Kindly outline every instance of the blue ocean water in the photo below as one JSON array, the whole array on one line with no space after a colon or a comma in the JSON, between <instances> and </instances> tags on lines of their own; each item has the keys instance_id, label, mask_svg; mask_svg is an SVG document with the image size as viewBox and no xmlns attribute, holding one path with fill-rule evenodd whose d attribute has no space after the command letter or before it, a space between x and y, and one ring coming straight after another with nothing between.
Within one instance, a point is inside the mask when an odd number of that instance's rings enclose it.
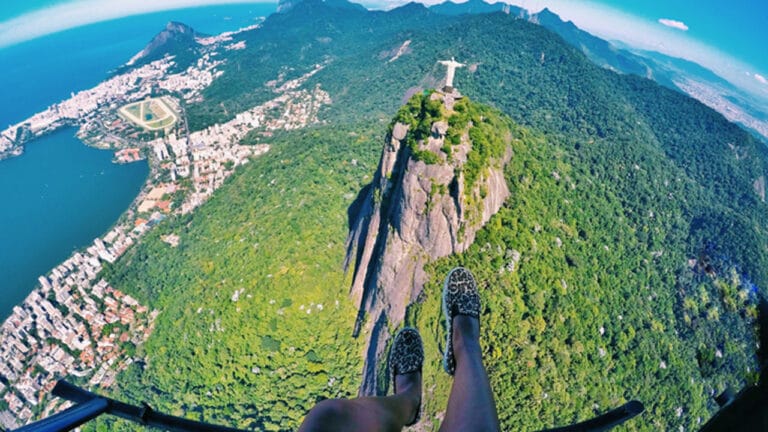
<instances>
[{"instance_id":1,"label":"blue ocean water","mask_svg":"<svg viewBox=\"0 0 768 432\"><path fill-rule=\"evenodd\" d=\"M90 88L107 77L108 73L126 62L146 45L170 20L188 24L200 33L215 34L248 26L257 22L258 18L267 16L276 10L276 3L256 3L256 4L203 7L141 15L87 26L51 35L6 48L0 49L0 111L0 128L4 129L9 125L22 120L52 104L68 97L71 92Z\"/></svg>"},{"instance_id":2,"label":"blue ocean water","mask_svg":"<svg viewBox=\"0 0 768 432\"><path fill-rule=\"evenodd\" d=\"M111 164L112 153L87 147L74 137L75 129L68 128L28 143L22 156L0 161L0 308L0 320L5 319L11 311L37 284L36 279L65 259L75 250L87 245L110 228L133 200L146 179L148 168L145 162L123 165ZM71 93L92 87L139 51L171 20L186 23L202 33L216 34L254 24L258 18L274 12L277 4L251 4L194 8L135 16L79 28L44 37L0 50L0 130L22 120L52 104L67 98Z\"/></svg>"},{"instance_id":3,"label":"blue ocean water","mask_svg":"<svg viewBox=\"0 0 768 432\"><path fill-rule=\"evenodd\" d=\"M40 138L26 148L25 155L0 162L0 199L4 209L0 214L0 281L3 294L0 298L0 310L5 318L13 306L23 300L36 283L37 276L44 274L71 254L73 250L88 244L109 229L138 193L149 171L147 163L120 165L111 163L112 153L87 147L74 136L76 128L65 128Z\"/></svg>"}]
</instances>

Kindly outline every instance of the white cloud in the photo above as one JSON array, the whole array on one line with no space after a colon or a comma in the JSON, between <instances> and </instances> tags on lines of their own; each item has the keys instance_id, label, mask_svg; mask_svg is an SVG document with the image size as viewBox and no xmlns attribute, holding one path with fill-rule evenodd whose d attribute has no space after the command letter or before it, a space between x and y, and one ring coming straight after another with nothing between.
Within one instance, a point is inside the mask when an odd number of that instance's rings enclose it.
<instances>
[{"instance_id":1,"label":"white cloud","mask_svg":"<svg viewBox=\"0 0 768 432\"><path fill-rule=\"evenodd\" d=\"M767 79L763 76L759 74L755 73L754 76L755 79L759 82L763 84L768 84L768 79Z\"/></svg>"},{"instance_id":2,"label":"white cloud","mask_svg":"<svg viewBox=\"0 0 768 432\"><path fill-rule=\"evenodd\" d=\"M608 41L617 41L637 49L655 51L674 57L689 60L704 66L739 87L762 98L768 97L768 88L756 81L752 73L746 76L743 71L757 69L742 60L693 38L677 29L660 26L658 22L638 17L594 1L552 0L506 0L536 13L545 7L556 13L564 20L570 20L580 28ZM758 71L764 77L768 77L763 71Z\"/></svg>"},{"instance_id":3,"label":"white cloud","mask_svg":"<svg viewBox=\"0 0 768 432\"><path fill-rule=\"evenodd\" d=\"M137 0L130 1L119 0L76 0L56 5L0 22L0 48L4 47L46 35L88 24L139 14L190 7L220 4L247 3L253 3L254 0Z\"/></svg>"},{"instance_id":4,"label":"white cloud","mask_svg":"<svg viewBox=\"0 0 768 432\"><path fill-rule=\"evenodd\" d=\"M658 20L658 22L665 26L681 30L686 32L689 28L684 22L680 21L663 18L662 18Z\"/></svg>"}]
</instances>

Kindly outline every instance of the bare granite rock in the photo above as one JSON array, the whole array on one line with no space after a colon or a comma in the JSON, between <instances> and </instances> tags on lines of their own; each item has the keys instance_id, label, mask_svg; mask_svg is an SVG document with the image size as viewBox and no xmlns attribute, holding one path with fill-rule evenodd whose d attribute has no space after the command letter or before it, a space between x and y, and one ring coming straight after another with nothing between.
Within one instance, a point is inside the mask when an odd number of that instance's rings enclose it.
<instances>
[{"instance_id":1,"label":"bare granite rock","mask_svg":"<svg viewBox=\"0 0 768 432\"><path fill-rule=\"evenodd\" d=\"M432 133L435 138L444 138L448 130L449 126L446 121L438 121L433 124L431 130Z\"/></svg>"},{"instance_id":2,"label":"bare granite rock","mask_svg":"<svg viewBox=\"0 0 768 432\"><path fill-rule=\"evenodd\" d=\"M761 176L753 182L753 186L755 191L760 198L762 202L766 202L766 181L765 176Z\"/></svg>"},{"instance_id":3,"label":"bare granite rock","mask_svg":"<svg viewBox=\"0 0 768 432\"><path fill-rule=\"evenodd\" d=\"M392 137L391 137L393 141L402 141L406 136L408 130L408 126L401 123L396 123L393 128L392 134Z\"/></svg>"},{"instance_id":4,"label":"bare granite rock","mask_svg":"<svg viewBox=\"0 0 768 432\"><path fill-rule=\"evenodd\" d=\"M350 294L360 306L354 335L364 334L368 338L361 396L386 393L387 377L376 377L381 371L377 364L384 359L390 329L402 324L407 306L418 298L426 279L423 265L435 259L464 251L473 243L477 231L499 210L510 193L503 175L503 167L512 155L510 150L502 160L492 160L488 168L470 191L466 191L461 169L472 146L466 132L460 144L453 146L450 157L441 151L449 125L441 120L432 125L430 137L419 143L419 151L427 150L439 155L439 162L430 164L414 159L406 142L409 127L401 123L395 124L383 150L378 169L371 185L362 192L350 214L350 231L347 243L348 254L346 264L354 263L353 278ZM468 207L468 197L472 197L473 208ZM481 198L480 189L488 192Z\"/></svg>"}]
</instances>

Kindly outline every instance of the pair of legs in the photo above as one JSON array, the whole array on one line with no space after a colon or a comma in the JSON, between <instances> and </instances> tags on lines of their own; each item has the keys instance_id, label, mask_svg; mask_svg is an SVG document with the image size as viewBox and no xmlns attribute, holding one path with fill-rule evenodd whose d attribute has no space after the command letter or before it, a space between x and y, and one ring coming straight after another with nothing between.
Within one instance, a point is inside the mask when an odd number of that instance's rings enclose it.
<instances>
[{"instance_id":1,"label":"pair of legs","mask_svg":"<svg viewBox=\"0 0 768 432\"><path fill-rule=\"evenodd\" d=\"M494 399L483 363L479 342L479 319L465 315L456 315L452 320L452 338L456 366L453 383L444 420L439 431L500 431ZM340 399L326 400L319 403L310 411L299 429L299 432L332 431L400 431L407 424L413 421L419 408L422 391L422 379L420 371L395 376L396 395L384 397L366 397L351 399Z\"/></svg>"}]
</instances>

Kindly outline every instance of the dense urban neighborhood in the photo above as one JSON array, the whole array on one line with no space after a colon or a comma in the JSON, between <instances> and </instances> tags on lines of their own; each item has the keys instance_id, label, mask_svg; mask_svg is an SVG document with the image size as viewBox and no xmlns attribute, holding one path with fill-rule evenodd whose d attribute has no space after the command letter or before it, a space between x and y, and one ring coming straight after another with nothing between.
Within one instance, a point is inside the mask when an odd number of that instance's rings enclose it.
<instances>
[{"instance_id":1,"label":"dense urban neighborhood","mask_svg":"<svg viewBox=\"0 0 768 432\"><path fill-rule=\"evenodd\" d=\"M329 95L318 86L311 89L302 88L305 81L325 66L319 65L302 77L288 81L278 79L272 83L274 99L236 115L232 120L189 134L181 103L194 100L221 72L216 69L222 62L208 54L180 73L173 73L174 59L168 56L111 78L91 89L72 94L70 98L0 132L0 158L21 154L24 143L64 126L79 125L78 135L87 145L114 150L116 163L128 163L148 159L151 174L132 206L118 224L86 249L79 251L45 275L39 277L39 284L0 327L0 334L4 342L0 349L0 374L8 380L0 383L0 422L4 427L15 428L37 416L59 408L59 403L50 401L48 394L59 378L78 377L87 386L110 387L118 373L134 361L134 350L150 336L157 311L150 310L131 297L112 287L99 276L103 262L113 263L145 233L172 213L188 213L204 203L237 167L270 150L267 144L241 145L240 141L251 131L260 131L267 136L276 130L297 129L317 121L318 110L331 102ZM147 131L153 130L143 120L153 120L150 113L144 117L124 115L128 105L142 106L169 120L148 140ZM211 45L229 42L232 32L202 39L200 44ZM176 247L182 239L173 233L165 238L170 247ZM241 42L225 49L243 49Z\"/></svg>"}]
</instances>

